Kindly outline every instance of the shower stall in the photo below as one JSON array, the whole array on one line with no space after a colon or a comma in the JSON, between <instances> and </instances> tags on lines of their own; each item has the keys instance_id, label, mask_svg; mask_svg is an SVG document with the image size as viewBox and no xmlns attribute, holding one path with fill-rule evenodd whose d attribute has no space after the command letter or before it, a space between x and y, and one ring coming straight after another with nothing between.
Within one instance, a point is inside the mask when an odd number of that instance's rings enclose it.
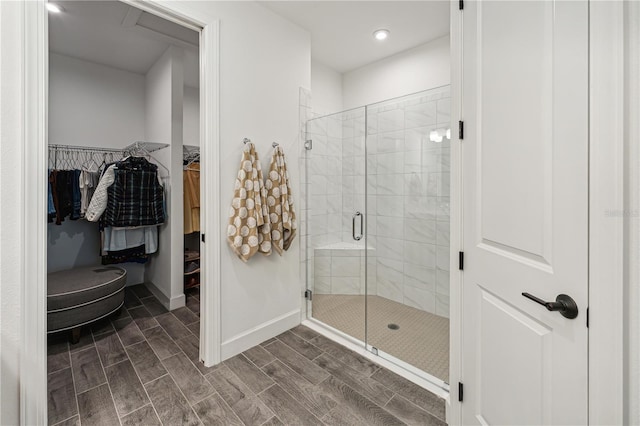
<instances>
[{"instance_id":1,"label":"shower stall","mask_svg":"<svg viewBox=\"0 0 640 426\"><path fill-rule=\"evenodd\" d=\"M306 282L311 294L307 309L309 319L364 345L371 351L443 387L448 389L449 352L449 268L450 86L446 86L309 120L306 126L306 148L303 166Z\"/></svg>"}]
</instances>

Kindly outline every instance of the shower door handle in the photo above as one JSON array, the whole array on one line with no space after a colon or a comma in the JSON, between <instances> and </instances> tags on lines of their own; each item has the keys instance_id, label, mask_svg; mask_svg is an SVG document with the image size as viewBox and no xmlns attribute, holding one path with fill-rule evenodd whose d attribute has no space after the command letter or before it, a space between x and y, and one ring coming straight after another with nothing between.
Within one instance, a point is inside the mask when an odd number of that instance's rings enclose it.
<instances>
[{"instance_id":1,"label":"shower door handle","mask_svg":"<svg viewBox=\"0 0 640 426\"><path fill-rule=\"evenodd\" d=\"M352 217L352 236L354 240L358 241L362 239L363 235L363 216L361 212L357 211L356 212ZM359 235L355 235L355 226L356 218L360 216L360 230Z\"/></svg>"}]
</instances>

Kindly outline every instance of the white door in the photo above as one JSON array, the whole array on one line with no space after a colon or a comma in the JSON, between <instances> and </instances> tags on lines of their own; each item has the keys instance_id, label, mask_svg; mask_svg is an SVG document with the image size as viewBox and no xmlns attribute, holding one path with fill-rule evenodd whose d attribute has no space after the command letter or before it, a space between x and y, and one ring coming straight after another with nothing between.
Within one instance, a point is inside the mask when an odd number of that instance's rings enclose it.
<instances>
[{"instance_id":1,"label":"white door","mask_svg":"<svg viewBox=\"0 0 640 426\"><path fill-rule=\"evenodd\" d=\"M463 12L463 117L465 134L462 143L463 169L463 249L465 253L463 279L462 381L464 385L463 424L537 425L546 424L587 424L587 385L588 171L588 3L584 1L465 1ZM569 319L525 297L524 292L552 303L560 293L568 295L577 302L578 318Z\"/></svg>"}]
</instances>

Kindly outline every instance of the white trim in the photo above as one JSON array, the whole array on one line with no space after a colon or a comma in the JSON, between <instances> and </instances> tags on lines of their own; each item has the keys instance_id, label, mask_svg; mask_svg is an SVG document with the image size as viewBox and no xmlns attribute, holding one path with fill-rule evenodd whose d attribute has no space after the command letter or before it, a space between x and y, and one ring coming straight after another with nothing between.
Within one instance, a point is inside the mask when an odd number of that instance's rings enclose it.
<instances>
[{"instance_id":1,"label":"white trim","mask_svg":"<svg viewBox=\"0 0 640 426\"><path fill-rule=\"evenodd\" d=\"M23 148L22 180L21 191L24 196L21 207L24 216L22 233L24 245L21 256L21 282L23 286L21 303L22 325L22 339L20 373L20 423L25 424L47 424L46 313L46 275L47 271L46 242L47 237L46 220L47 145L48 65L48 17L44 0L22 2L23 12L24 44L23 49L24 107L23 140L19 142ZM209 250L203 250L203 270L200 353L207 366L220 362L220 281L219 174L217 164L219 157L219 22L210 16L188 10L184 3L172 2L121 0L154 14L201 32L200 48L201 66L200 80L201 150L205 173L202 194L206 196L203 204L208 212L203 221L203 231L211 228ZM211 277L205 273L212 270Z\"/></svg>"},{"instance_id":2,"label":"white trim","mask_svg":"<svg viewBox=\"0 0 640 426\"><path fill-rule=\"evenodd\" d=\"M183 292L179 294L170 298L163 293L153 282L148 282L143 284L156 298L167 310L173 310L185 306L186 302L186 298Z\"/></svg>"},{"instance_id":3,"label":"white trim","mask_svg":"<svg viewBox=\"0 0 640 426\"><path fill-rule=\"evenodd\" d=\"M590 62L589 66L590 78L590 149L589 186L590 190L589 227L589 424L622 424L624 409L623 386L624 340L624 283L623 279L624 261L624 94L624 2L604 2L590 1Z\"/></svg>"},{"instance_id":4,"label":"white trim","mask_svg":"<svg viewBox=\"0 0 640 426\"><path fill-rule=\"evenodd\" d=\"M23 145L22 168L22 216L23 251L21 255L22 287L22 304L21 313L22 341L20 371L20 423L25 424L47 424L47 350L46 345L47 325L46 321L47 223L47 151L48 120L47 114L48 96L48 17L44 0L24 2L24 56L23 71L24 105L23 140L19 142Z\"/></svg>"},{"instance_id":5,"label":"white trim","mask_svg":"<svg viewBox=\"0 0 640 426\"><path fill-rule=\"evenodd\" d=\"M463 197L462 186L462 146L457 131L452 131L451 149L450 200L450 327L450 396L447 400L447 423L456 425L461 423L461 404L458 400L458 382L463 382L461 370L463 352L461 327L463 318L462 305L462 290L463 274L457 266L458 252L463 251L463 232L462 201ZM451 101L451 129L458 129L457 122L463 119L461 115L462 107L462 47L463 11L458 10L458 3L452 0L450 8L450 35L451 81L450 85Z\"/></svg>"},{"instance_id":6,"label":"white trim","mask_svg":"<svg viewBox=\"0 0 640 426\"><path fill-rule=\"evenodd\" d=\"M227 340L222 343L221 348L222 360L227 359L263 342L268 339L280 334L300 324L300 309L296 309L291 311L246 331Z\"/></svg>"}]
</instances>

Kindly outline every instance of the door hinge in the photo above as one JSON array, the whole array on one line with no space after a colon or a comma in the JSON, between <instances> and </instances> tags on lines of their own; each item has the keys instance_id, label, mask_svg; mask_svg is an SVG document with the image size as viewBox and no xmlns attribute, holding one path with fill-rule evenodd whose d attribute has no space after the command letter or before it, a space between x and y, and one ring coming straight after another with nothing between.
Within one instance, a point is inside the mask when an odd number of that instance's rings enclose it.
<instances>
[{"instance_id":1,"label":"door hinge","mask_svg":"<svg viewBox=\"0 0 640 426\"><path fill-rule=\"evenodd\" d=\"M588 329L589 327L589 307L587 307L586 312L586 325Z\"/></svg>"},{"instance_id":2,"label":"door hinge","mask_svg":"<svg viewBox=\"0 0 640 426\"><path fill-rule=\"evenodd\" d=\"M464 139L464 125L463 121L459 121L459 139L462 140Z\"/></svg>"},{"instance_id":3,"label":"door hinge","mask_svg":"<svg viewBox=\"0 0 640 426\"><path fill-rule=\"evenodd\" d=\"M305 141L304 146L306 150L312 150L312 146L313 144L311 139L309 139Z\"/></svg>"},{"instance_id":4,"label":"door hinge","mask_svg":"<svg viewBox=\"0 0 640 426\"><path fill-rule=\"evenodd\" d=\"M464 270L464 252L459 252L459 270Z\"/></svg>"},{"instance_id":5,"label":"door hinge","mask_svg":"<svg viewBox=\"0 0 640 426\"><path fill-rule=\"evenodd\" d=\"M464 8L464 0L459 0L459 10L463 10Z\"/></svg>"},{"instance_id":6,"label":"door hinge","mask_svg":"<svg viewBox=\"0 0 640 426\"><path fill-rule=\"evenodd\" d=\"M312 291L310 290L306 290L304 294L305 299L311 301L313 296L312 295Z\"/></svg>"},{"instance_id":7,"label":"door hinge","mask_svg":"<svg viewBox=\"0 0 640 426\"><path fill-rule=\"evenodd\" d=\"M205 233L201 234L201 240L204 244L205 240L205 234L203 234Z\"/></svg>"},{"instance_id":8,"label":"door hinge","mask_svg":"<svg viewBox=\"0 0 640 426\"><path fill-rule=\"evenodd\" d=\"M458 401L461 402L463 401L464 392L463 387L463 383L459 382L458 385Z\"/></svg>"}]
</instances>

